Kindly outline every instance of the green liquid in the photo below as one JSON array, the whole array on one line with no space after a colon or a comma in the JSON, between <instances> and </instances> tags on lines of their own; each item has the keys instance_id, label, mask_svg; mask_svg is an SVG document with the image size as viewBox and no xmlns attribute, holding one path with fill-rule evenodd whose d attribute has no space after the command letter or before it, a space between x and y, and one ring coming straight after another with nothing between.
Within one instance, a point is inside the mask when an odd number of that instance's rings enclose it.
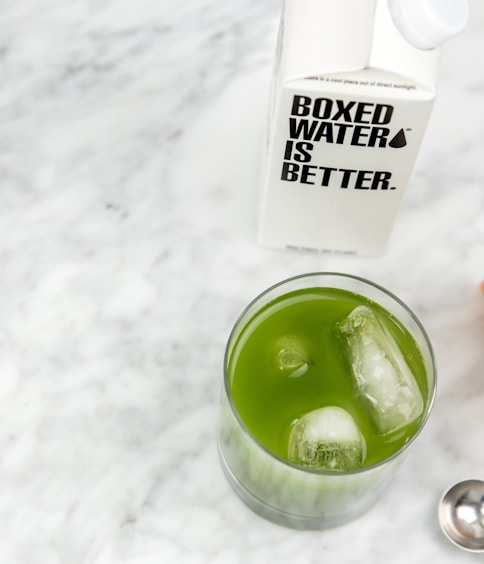
<instances>
[{"instance_id":1,"label":"green liquid","mask_svg":"<svg viewBox=\"0 0 484 564\"><path fill-rule=\"evenodd\" d=\"M260 443L275 454L287 460L289 435L293 422L313 410L327 406L340 406L353 417L365 439L367 451L363 466L369 466L382 460L399 450L418 429L426 410L413 422L391 434L380 435L365 401L357 392L342 337L337 327L355 307L362 305L370 307L394 338L415 378L426 405L428 394L426 373L421 353L414 339L401 323L382 307L360 295L334 288L311 288L292 292L278 298L258 311L248 322L239 335L231 351L228 367L229 382L235 407L247 427ZM307 365L300 372L281 369L279 351L287 338L294 338L303 343Z\"/></svg>"}]
</instances>

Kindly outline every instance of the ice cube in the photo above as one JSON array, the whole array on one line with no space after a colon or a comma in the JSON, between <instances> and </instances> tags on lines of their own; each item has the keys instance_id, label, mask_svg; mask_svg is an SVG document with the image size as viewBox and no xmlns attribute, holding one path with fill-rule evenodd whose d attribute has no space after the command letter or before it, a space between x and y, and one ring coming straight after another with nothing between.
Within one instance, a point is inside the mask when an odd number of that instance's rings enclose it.
<instances>
[{"instance_id":1,"label":"ice cube","mask_svg":"<svg viewBox=\"0 0 484 564\"><path fill-rule=\"evenodd\" d=\"M328 406L309 412L293 423L289 439L288 457L290 461L303 466L318 469L341 471L361 468L366 454L366 443L357 425L352 417L346 410L336 406Z\"/></svg>"},{"instance_id":2,"label":"ice cube","mask_svg":"<svg viewBox=\"0 0 484 564\"><path fill-rule=\"evenodd\" d=\"M345 339L356 386L360 393L367 401L373 418L381 434L385 435L398 430L411 423L421 415L424 407L424 402L417 383L396 341L368 306L357 306L338 327Z\"/></svg>"},{"instance_id":3,"label":"ice cube","mask_svg":"<svg viewBox=\"0 0 484 564\"><path fill-rule=\"evenodd\" d=\"M299 377L305 374L309 367L309 357L306 345L301 339L293 335L287 335L278 339L275 346L276 356L276 364L279 371L291 378Z\"/></svg>"}]
</instances>

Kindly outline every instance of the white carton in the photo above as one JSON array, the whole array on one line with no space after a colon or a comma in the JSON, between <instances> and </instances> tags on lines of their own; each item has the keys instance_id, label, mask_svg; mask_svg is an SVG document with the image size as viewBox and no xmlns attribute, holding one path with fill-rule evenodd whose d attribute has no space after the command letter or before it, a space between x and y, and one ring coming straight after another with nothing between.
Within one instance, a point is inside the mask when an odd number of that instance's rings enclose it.
<instances>
[{"instance_id":1,"label":"white carton","mask_svg":"<svg viewBox=\"0 0 484 564\"><path fill-rule=\"evenodd\" d=\"M411 36L413 44L404 36L405 28L416 29L405 8L416 3L412 0L285 0L281 22L276 71L273 84L264 175L262 188L258 239L261 244L278 248L289 248L369 255L381 254L385 249L400 203L411 174L436 94L440 48L429 48L433 40L441 42L449 37L432 21L434 36L423 26L423 42L417 47L418 40ZM462 28L454 13L446 15ZM420 9L425 0L418 0Z\"/></svg>"}]
</instances>

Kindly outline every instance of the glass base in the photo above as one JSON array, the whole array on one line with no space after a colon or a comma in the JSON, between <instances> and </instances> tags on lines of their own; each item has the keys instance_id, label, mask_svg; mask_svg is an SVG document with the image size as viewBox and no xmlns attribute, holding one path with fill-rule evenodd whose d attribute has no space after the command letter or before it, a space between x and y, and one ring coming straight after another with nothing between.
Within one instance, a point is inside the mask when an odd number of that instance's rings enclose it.
<instances>
[{"instance_id":1,"label":"glass base","mask_svg":"<svg viewBox=\"0 0 484 564\"><path fill-rule=\"evenodd\" d=\"M245 505L261 517L278 525L299 530L320 530L340 526L346 523L354 520L368 511L374 504L374 502L369 505L354 512L347 512L344 514L325 514L318 516L305 516L283 511L268 504L252 494L238 479L231 470L225 459L220 443L218 450L222 468L227 479L232 488Z\"/></svg>"}]
</instances>

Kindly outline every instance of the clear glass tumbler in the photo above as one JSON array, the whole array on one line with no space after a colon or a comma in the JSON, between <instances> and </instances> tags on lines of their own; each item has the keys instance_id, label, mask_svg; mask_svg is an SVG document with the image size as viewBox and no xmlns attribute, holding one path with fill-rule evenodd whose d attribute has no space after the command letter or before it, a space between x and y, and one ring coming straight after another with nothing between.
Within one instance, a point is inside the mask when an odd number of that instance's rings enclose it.
<instances>
[{"instance_id":1,"label":"clear glass tumbler","mask_svg":"<svg viewBox=\"0 0 484 564\"><path fill-rule=\"evenodd\" d=\"M436 371L432 347L426 332L417 318L403 302L387 290L362 278L340 273L311 273L288 279L270 288L257 297L242 313L231 332L225 352L219 436L219 450L222 466L229 482L242 501L259 515L276 523L298 529L321 529L341 525L363 514L372 507L392 479L406 452L427 421L435 397ZM330 471L304 467L292 463L270 451L253 435L238 412L231 393L231 376L229 368L234 346L249 320L262 308L281 296L293 291L318 287L342 289L369 299L381 306L397 319L409 332L420 349L427 378L427 392L424 400L425 412L415 433L397 452L373 465L350 471Z\"/></svg>"}]
</instances>

